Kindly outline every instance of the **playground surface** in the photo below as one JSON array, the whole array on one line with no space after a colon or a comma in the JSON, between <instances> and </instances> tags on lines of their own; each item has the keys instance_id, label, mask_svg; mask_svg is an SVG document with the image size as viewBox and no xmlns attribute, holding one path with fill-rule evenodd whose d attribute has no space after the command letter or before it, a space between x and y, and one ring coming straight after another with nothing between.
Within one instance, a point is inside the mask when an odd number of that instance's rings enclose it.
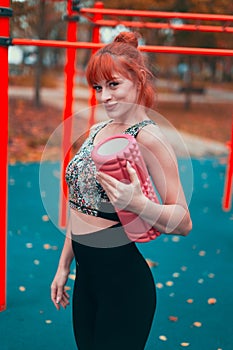
<instances>
[{"instance_id":1,"label":"playground surface","mask_svg":"<svg viewBox=\"0 0 233 350\"><path fill-rule=\"evenodd\" d=\"M225 172L225 163L221 157L192 159L194 186L190 206L193 223L193 231L186 237L163 235L156 240L146 244L140 244L139 248L145 257L156 264L151 268L157 287L158 306L155 319L146 350L173 350L185 348L192 350L232 350L233 339L232 330L232 274L233 262L232 253L233 241L232 230L233 212L223 212L221 206ZM35 350L64 349L75 350L71 324L71 307L59 312L55 309L50 300L50 284L55 272L64 237L55 225L49 220L42 202L38 176L40 168L39 162L33 163L18 163L9 166L8 257L7 309L0 314L0 350ZM56 213L58 210L59 162L48 162L46 165L51 184L54 188L54 195L51 199ZM75 272L73 265L67 285L70 295ZM179 162L180 170L185 173L185 167L182 158Z\"/></svg>"}]
</instances>

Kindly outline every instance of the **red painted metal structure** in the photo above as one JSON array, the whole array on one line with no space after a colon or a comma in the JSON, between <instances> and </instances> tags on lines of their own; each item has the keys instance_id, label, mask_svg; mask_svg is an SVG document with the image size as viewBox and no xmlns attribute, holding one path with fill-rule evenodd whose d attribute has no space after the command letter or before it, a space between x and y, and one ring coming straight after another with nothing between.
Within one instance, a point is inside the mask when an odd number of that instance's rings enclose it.
<instances>
[{"instance_id":1,"label":"red painted metal structure","mask_svg":"<svg viewBox=\"0 0 233 350\"><path fill-rule=\"evenodd\" d=\"M225 185L224 189L223 200L222 207L223 205L223 210L228 211L231 209L232 195L232 191L233 171L233 120L232 120L231 139L232 140L228 142L227 145L229 149L229 154L227 166L225 181Z\"/></svg>"},{"instance_id":2,"label":"red painted metal structure","mask_svg":"<svg viewBox=\"0 0 233 350\"><path fill-rule=\"evenodd\" d=\"M217 56L233 56L233 50L231 49L197 48L188 47L166 46L157 46L143 45L138 48L142 51L149 52L163 53L178 54L196 55ZM73 48L92 49L97 50L105 45L101 43L79 42L74 42L76 43L71 42L50 40L45 40L23 39L12 39L12 45L22 45L43 46L52 47L69 48Z\"/></svg>"},{"instance_id":3,"label":"red painted metal structure","mask_svg":"<svg viewBox=\"0 0 233 350\"><path fill-rule=\"evenodd\" d=\"M229 26L232 21L232 15L220 15L192 13L174 12L150 11L129 10L113 9L104 9L100 7L98 8L84 8L80 10L81 14L96 25L103 26L111 26L113 27L119 24L123 25L127 27L131 27L157 29L169 29L187 31L219 32L233 33L233 27ZM169 23L155 22L144 22L142 18L152 18L161 20L161 18L169 20L179 19L182 20L192 20L199 22L194 24L175 23L171 21ZM201 21L217 21L224 22L223 26L213 25L205 25L198 23ZM140 18L140 21L134 21L123 20L118 17L127 17ZM114 17L114 19L104 19L96 18L97 14L105 15ZM97 2L96 4L101 4L101 2Z\"/></svg>"},{"instance_id":4,"label":"red painted metal structure","mask_svg":"<svg viewBox=\"0 0 233 350\"><path fill-rule=\"evenodd\" d=\"M232 33L233 29L229 24L233 22L233 16L204 14L168 12L103 9L103 2L96 2L94 8L81 8L78 14L85 17L94 24L93 31L92 43L84 42L77 42L77 22L74 21L75 12L72 8L72 0L67 0L67 13L69 20L67 30L67 41L39 40L21 39L15 38L11 40L9 37L9 14L5 10L9 9L10 4L10 0L0 0L0 51L1 63L0 67L1 83L0 96L2 111L1 137L2 145L0 149L1 163L0 162L2 178L0 182L1 190L1 199L2 203L0 211L1 215L0 250L0 311L6 310L6 258L7 214L7 166L8 124L8 50L9 42L14 45L48 46L53 47L67 48L67 58L65 68L66 81L65 90L65 104L63 116L64 124L62 147L61 196L61 205L59 219L59 223L61 227L65 227L66 223L66 208L67 188L64 180L64 171L69 160L70 155L72 123L70 116L73 114L73 94L75 70L76 53L76 49L80 48L85 49L91 49L93 53L104 44L99 43L99 30L100 26L114 26L122 24L128 27L181 30L203 32L219 32ZM233 50L225 49L212 49L184 47L152 46L140 46L140 50L149 52L178 54L220 56L233 56ZM230 199L232 183L233 157L233 131L230 146L230 153L228 171L226 179L226 187L224 201L224 208L228 208ZM169 23L153 22L146 22L143 18L148 18L159 19L163 18L167 20L177 19L198 21L198 23L192 24L184 24L178 25L171 21ZM94 122L94 107L96 103L95 96L93 93L89 100L90 106L93 106L89 122L90 127ZM216 25L206 25L200 24L200 21L214 21L223 22L222 26ZM120 17L126 17L141 18L136 21L121 20ZM104 16L113 16L113 19L104 19Z\"/></svg>"},{"instance_id":5,"label":"red painted metal structure","mask_svg":"<svg viewBox=\"0 0 233 350\"><path fill-rule=\"evenodd\" d=\"M91 127L91 126L95 124L95 114L96 98L95 91L92 89L90 89L89 106L91 107L90 112L89 120L88 125L88 131ZM94 14L93 19L94 24L92 36L92 42L95 44L99 44L100 31L100 27L97 25L95 25L96 22L102 19L102 14L101 12L99 13ZM95 9L102 10L103 8L103 3L101 2L97 2L95 5ZM95 48L92 49L92 54L94 54L97 50L96 46Z\"/></svg>"},{"instance_id":6,"label":"red painted metal structure","mask_svg":"<svg viewBox=\"0 0 233 350\"><path fill-rule=\"evenodd\" d=\"M73 47L68 47L66 53L66 59L65 72L66 76L65 93L65 101L63 115L63 119L64 123L62 139L62 150L61 177L60 186L61 184L60 193L59 222L60 228L65 228L66 224L67 210L67 201L68 189L65 180L65 170L70 158L71 148L72 119L71 117L73 113L73 99L74 83L76 60L76 49ZM67 32L67 41L71 43L73 42L77 42L77 21L68 21ZM70 18L73 14L71 3L71 1L67 1L67 14Z\"/></svg>"},{"instance_id":7,"label":"red painted metal structure","mask_svg":"<svg viewBox=\"0 0 233 350\"><path fill-rule=\"evenodd\" d=\"M2 117L1 120L1 136L0 159L1 159L0 166L1 167L0 172L1 176L0 187L1 198L0 215L1 228L0 235L0 311L6 310L6 262L7 258L6 254L7 248L7 190L8 180L7 182L8 170L7 172L8 158L7 154L8 152L8 120L8 48L6 42L6 46L0 44L0 52L1 62L0 66L1 72L1 81L0 96ZM4 38L9 38L9 17L6 10L2 10L0 13L0 36ZM5 8L5 9L9 9L10 0L2 0L1 3Z\"/></svg>"}]
</instances>

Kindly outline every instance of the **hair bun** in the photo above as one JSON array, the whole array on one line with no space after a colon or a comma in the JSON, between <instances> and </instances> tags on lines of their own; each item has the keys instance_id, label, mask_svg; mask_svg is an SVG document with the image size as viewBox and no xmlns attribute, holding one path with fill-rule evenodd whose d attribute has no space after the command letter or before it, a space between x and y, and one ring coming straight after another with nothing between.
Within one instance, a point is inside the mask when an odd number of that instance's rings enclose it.
<instances>
[{"instance_id":1,"label":"hair bun","mask_svg":"<svg viewBox=\"0 0 233 350\"><path fill-rule=\"evenodd\" d=\"M140 36L138 33L132 32L122 32L118 34L114 40L114 42L125 43L130 45L136 48L138 47L138 40Z\"/></svg>"}]
</instances>

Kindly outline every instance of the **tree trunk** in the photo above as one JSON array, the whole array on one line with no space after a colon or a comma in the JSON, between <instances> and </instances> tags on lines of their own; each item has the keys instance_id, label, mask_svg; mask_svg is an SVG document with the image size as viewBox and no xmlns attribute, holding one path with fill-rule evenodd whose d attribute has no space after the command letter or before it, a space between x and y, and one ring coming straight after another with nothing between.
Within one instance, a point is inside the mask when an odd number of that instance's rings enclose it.
<instances>
[{"instance_id":1,"label":"tree trunk","mask_svg":"<svg viewBox=\"0 0 233 350\"><path fill-rule=\"evenodd\" d=\"M34 88L35 86L35 90L34 101L37 108L41 107L41 93L40 95L41 90L43 69L43 49L42 47L38 47L37 64L36 62L35 73L35 83Z\"/></svg>"},{"instance_id":2,"label":"tree trunk","mask_svg":"<svg viewBox=\"0 0 233 350\"><path fill-rule=\"evenodd\" d=\"M185 87L185 101L184 106L185 110L189 110L191 107L191 106L192 86L192 60L190 55L188 58L188 68L187 72L186 72L184 77Z\"/></svg>"},{"instance_id":3,"label":"tree trunk","mask_svg":"<svg viewBox=\"0 0 233 350\"><path fill-rule=\"evenodd\" d=\"M34 96L34 101L35 105L39 108L41 105L41 96L40 91L41 93L41 88L43 69L43 64L44 48L42 47L38 47L37 64L36 62L35 72L35 76L34 89L35 87ZM44 31L45 25L45 0L40 0L38 6L39 6L38 11L38 36L40 40L45 39Z\"/></svg>"}]
</instances>

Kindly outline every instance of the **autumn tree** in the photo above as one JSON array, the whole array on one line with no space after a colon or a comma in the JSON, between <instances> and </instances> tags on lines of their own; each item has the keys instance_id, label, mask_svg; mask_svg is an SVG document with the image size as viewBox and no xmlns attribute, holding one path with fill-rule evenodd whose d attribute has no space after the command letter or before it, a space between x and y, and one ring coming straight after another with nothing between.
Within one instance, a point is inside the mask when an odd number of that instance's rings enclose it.
<instances>
[{"instance_id":1,"label":"autumn tree","mask_svg":"<svg viewBox=\"0 0 233 350\"><path fill-rule=\"evenodd\" d=\"M66 28L66 23L61 19L66 7L66 1L58 1L34 0L20 1L16 0L12 2L13 16L11 23L11 32L13 37L17 37L37 39L46 39L61 40L65 38ZM55 62L60 52L56 49L46 49L43 47L39 47L36 49L37 55L35 73L35 81L34 86L35 88L34 99L37 106L41 105L40 91L42 78L45 68L44 62L45 60L45 53L50 53L50 58L51 56Z\"/></svg>"}]
</instances>

